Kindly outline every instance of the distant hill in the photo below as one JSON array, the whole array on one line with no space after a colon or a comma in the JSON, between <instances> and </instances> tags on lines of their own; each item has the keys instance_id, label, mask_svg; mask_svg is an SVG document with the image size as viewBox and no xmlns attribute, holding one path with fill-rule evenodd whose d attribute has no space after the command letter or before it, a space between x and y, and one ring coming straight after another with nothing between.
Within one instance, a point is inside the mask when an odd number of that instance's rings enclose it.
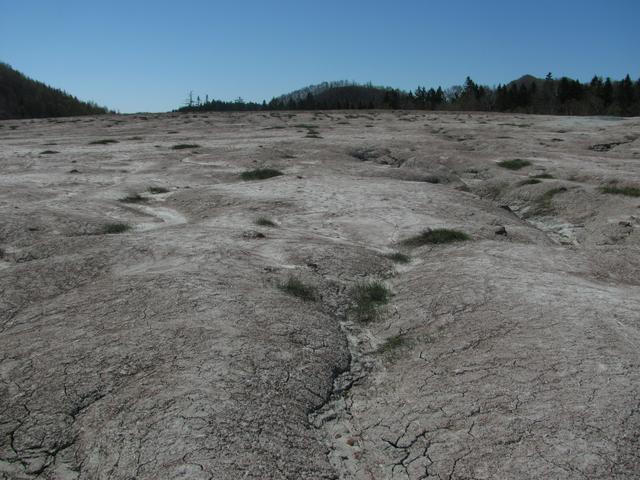
<instances>
[{"instance_id":1,"label":"distant hill","mask_svg":"<svg viewBox=\"0 0 640 480\"><path fill-rule=\"evenodd\" d=\"M0 119L55 117L101 114L108 113L107 109L92 102L84 102L62 90L51 87L41 82L32 79L24 75L7 64L0 62Z\"/></svg>"},{"instance_id":2,"label":"distant hill","mask_svg":"<svg viewBox=\"0 0 640 480\"><path fill-rule=\"evenodd\" d=\"M384 95L384 92L394 90L389 87L375 86L370 83L364 84L346 80L341 80L337 81L325 82L308 86L279 96L272 100L283 103L303 101L307 99L310 94L316 97L323 97L325 100L333 95L333 92L351 92L357 96L365 97L376 92L380 92Z\"/></svg>"},{"instance_id":3,"label":"distant hill","mask_svg":"<svg viewBox=\"0 0 640 480\"><path fill-rule=\"evenodd\" d=\"M539 78L529 74L526 74L517 79L512 81L507 84L508 87L514 84L518 86L523 85L530 86L531 84L535 84L539 86L546 81L542 78Z\"/></svg>"},{"instance_id":4,"label":"distant hill","mask_svg":"<svg viewBox=\"0 0 640 480\"><path fill-rule=\"evenodd\" d=\"M273 109L296 104L298 108L311 109L365 109L388 108L402 108L408 106L410 95L406 92L388 87L376 86L369 84L359 84L351 82L327 82L293 92L273 99L269 104Z\"/></svg>"}]
</instances>

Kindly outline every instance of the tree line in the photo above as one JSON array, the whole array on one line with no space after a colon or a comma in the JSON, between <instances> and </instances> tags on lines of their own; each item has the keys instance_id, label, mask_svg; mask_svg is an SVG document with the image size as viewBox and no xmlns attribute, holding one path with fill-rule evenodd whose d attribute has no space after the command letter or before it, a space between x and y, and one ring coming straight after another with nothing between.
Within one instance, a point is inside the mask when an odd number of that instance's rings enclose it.
<instances>
[{"instance_id":1,"label":"tree line","mask_svg":"<svg viewBox=\"0 0 640 480\"><path fill-rule=\"evenodd\" d=\"M108 113L107 109L92 102L84 102L60 89L53 88L41 82L36 81L24 75L7 64L0 62L0 119L19 118L35 118L88 115Z\"/></svg>"},{"instance_id":2,"label":"tree line","mask_svg":"<svg viewBox=\"0 0 640 480\"><path fill-rule=\"evenodd\" d=\"M201 111L307 110L344 109L409 109L432 110L482 111L567 115L599 115L640 116L640 79L633 81L628 74L621 81L596 76L589 82L584 83L567 77L554 78L550 72L544 79L527 76L506 84L493 87L477 84L468 76L463 84L444 89L440 87L428 89L422 86L410 91L344 81L319 84L259 103L244 101L241 97L233 101L211 100L206 96L204 100L191 94L183 106L178 111L194 112Z\"/></svg>"}]
</instances>

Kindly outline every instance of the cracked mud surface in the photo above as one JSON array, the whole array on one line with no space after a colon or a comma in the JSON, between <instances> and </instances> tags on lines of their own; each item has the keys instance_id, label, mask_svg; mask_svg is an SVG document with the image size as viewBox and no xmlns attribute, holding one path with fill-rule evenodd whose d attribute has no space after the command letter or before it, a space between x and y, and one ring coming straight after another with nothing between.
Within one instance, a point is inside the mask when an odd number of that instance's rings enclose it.
<instances>
[{"instance_id":1,"label":"cracked mud surface","mask_svg":"<svg viewBox=\"0 0 640 480\"><path fill-rule=\"evenodd\" d=\"M241 478L338 479L640 478L640 198L601 193L602 185L640 185L640 120L420 112L277 113L157 115L0 122L0 479L236 479ZM350 288L364 279L382 279L394 294L378 322L359 324L350 313ZM399 242L428 228L454 228L472 236L467 242L407 248ZM317 291L317 301L302 301L279 288L292 275ZM241 181L239 173L257 167L278 168L284 175L260 181ZM532 164L516 172L499 167L496 162L517 158ZM127 223L132 229L120 234L102 234L106 224ZM384 255L398 250L409 255L409 264L395 264ZM259 216L271 219L276 227L256 226ZM133 204L118 200L136 193L144 198ZM88 145L100 139L117 139L118 144ZM199 148L174 150L176 144L198 144ZM320 138L306 137L311 124ZM168 190L150 194L149 186Z\"/></svg>"}]
</instances>

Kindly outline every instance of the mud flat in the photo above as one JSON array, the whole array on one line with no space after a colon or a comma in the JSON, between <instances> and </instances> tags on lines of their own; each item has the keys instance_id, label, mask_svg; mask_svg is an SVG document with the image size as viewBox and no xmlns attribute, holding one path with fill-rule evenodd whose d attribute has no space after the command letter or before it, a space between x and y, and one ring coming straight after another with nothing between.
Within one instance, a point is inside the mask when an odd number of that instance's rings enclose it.
<instances>
[{"instance_id":1,"label":"mud flat","mask_svg":"<svg viewBox=\"0 0 640 480\"><path fill-rule=\"evenodd\" d=\"M0 479L348 479L639 478L640 458L640 120L487 114L365 111L357 112L129 115L0 122Z\"/></svg>"}]
</instances>

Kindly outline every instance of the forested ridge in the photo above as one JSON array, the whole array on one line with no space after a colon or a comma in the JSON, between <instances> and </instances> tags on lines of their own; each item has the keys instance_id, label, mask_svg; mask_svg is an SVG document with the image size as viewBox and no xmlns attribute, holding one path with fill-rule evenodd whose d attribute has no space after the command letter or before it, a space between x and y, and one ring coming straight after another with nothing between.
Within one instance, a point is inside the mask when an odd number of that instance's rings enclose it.
<instances>
[{"instance_id":1,"label":"forested ridge","mask_svg":"<svg viewBox=\"0 0 640 480\"><path fill-rule=\"evenodd\" d=\"M261 103L249 102L239 98L234 101L210 100L208 94L202 99L190 93L180 111L292 110L355 109L403 109L485 111L569 115L599 115L640 116L640 79L633 81L629 75L620 80L595 76L587 83L566 77L554 78L550 72L544 79L526 75L515 81L493 87L477 84L468 76L463 84L447 88L438 87L432 88L418 87L412 91L345 81L323 83L306 87Z\"/></svg>"},{"instance_id":2,"label":"forested ridge","mask_svg":"<svg viewBox=\"0 0 640 480\"><path fill-rule=\"evenodd\" d=\"M85 102L59 89L54 88L26 76L5 63L0 62L0 119L19 118L33 118L89 115L107 113L107 109L92 102Z\"/></svg>"}]
</instances>

